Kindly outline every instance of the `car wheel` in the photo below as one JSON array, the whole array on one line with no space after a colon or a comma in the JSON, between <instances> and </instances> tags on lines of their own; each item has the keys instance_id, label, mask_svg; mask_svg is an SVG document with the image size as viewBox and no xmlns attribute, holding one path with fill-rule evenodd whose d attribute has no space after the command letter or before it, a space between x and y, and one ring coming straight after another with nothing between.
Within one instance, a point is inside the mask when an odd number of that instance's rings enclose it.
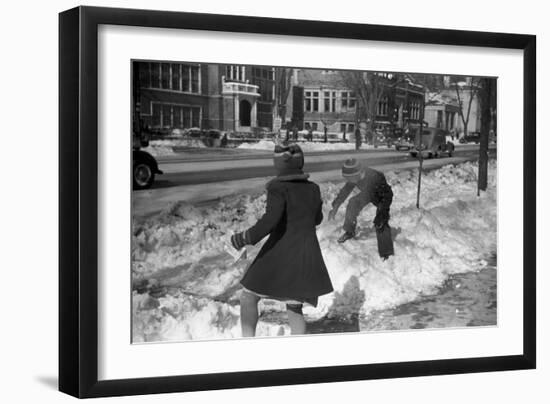
<instances>
[{"instance_id":1,"label":"car wheel","mask_svg":"<svg viewBox=\"0 0 550 404\"><path fill-rule=\"evenodd\" d=\"M410 152L411 157L416 158L417 157L417 153L415 152Z\"/></svg>"},{"instance_id":2,"label":"car wheel","mask_svg":"<svg viewBox=\"0 0 550 404\"><path fill-rule=\"evenodd\" d=\"M134 164L133 171L133 185L134 189L145 189L149 188L153 184L155 176L151 166L144 162L138 162Z\"/></svg>"}]
</instances>

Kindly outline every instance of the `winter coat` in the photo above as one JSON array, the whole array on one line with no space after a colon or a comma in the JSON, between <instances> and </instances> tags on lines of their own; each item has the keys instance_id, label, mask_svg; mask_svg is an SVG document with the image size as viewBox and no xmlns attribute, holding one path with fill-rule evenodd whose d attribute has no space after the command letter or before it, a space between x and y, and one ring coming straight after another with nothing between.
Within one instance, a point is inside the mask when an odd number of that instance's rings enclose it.
<instances>
[{"instance_id":1,"label":"winter coat","mask_svg":"<svg viewBox=\"0 0 550 404\"><path fill-rule=\"evenodd\" d=\"M344 186L339 192L332 204L332 208L337 209L344 202L354 189L356 187L360 190L361 198L365 203L364 204L372 203L380 210L389 210L392 200L393 194L391 188L387 182L383 173L368 167L363 167L363 177L357 184L350 182L346 182Z\"/></svg>"},{"instance_id":2,"label":"winter coat","mask_svg":"<svg viewBox=\"0 0 550 404\"><path fill-rule=\"evenodd\" d=\"M257 223L245 232L247 240L254 245L268 235L270 235L241 281L245 288L260 295L304 301L315 302L317 297L332 292L333 288L321 252L316 233L316 226L322 222L322 202L318 185L307 180L306 174L277 177L267 185L267 202L265 214L259 219Z\"/></svg>"}]
</instances>

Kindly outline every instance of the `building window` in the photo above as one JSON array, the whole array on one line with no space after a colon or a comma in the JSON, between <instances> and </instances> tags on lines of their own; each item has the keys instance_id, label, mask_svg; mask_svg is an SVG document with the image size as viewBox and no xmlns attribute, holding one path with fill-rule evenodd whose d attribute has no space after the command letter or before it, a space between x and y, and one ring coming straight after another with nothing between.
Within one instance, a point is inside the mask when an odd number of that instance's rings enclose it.
<instances>
[{"instance_id":1,"label":"building window","mask_svg":"<svg viewBox=\"0 0 550 404\"><path fill-rule=\"evenodd\" d=\"M198 67L194 68L191 68L191 92L194 93L199 93L199 71Z\"/></svg>"},{"instance_id":2,"label":"building window","mask_svg":"<svg viewBox=\"0 0 550 404\"><path fill-rule=\"evenodd\" d=\"M393 73L377 72L376 71L375 75L391 80L394 78L394 74Z\"/></svg>"},{"instance_id":3,"label":"building window","mask_svg":"<svg viewBox=\"0 0 550 404\"><path fill-rule=\"evenodd\" d=\"M160 64L156 63L151 63L151 82L150 84L152 88L161 88L160 79Z\"/></svg>"},{"instance_id":4,"label":"building window","mask_svg":"<svg viewBox=\"0 0 550 404\"><path fill-rule=\"evenodd\" d=\"M170 89L171 87L170 72L170 64L166 63L162 63L161 66L161 88L164 89Z\"/></svg>"},{"instance_id":5,"label":"building window","mask_svg":"<svg viewBox=\"0 0 550 404\"><path fill-rule=\"evenodd\" d=\"M174 104L162 103L152 103L152 126L155 128L162 128L166 129L200 127L201 113L201 108L199 107L186 106Z\"/></svg>"},{"instance_id":6,"label":"building window","mask_svg":"<svg viewBox=\"0 0 550 404\"><path fill-rule=\"evenodd\" d=\"M172 112L172 124L174 128L183 128L182 111L182 107L180 107L174 106Z\"/></svg>"},{"instance_id":7,"label":"building window","mask_svg":"<svg viewBox=\"0 0 550 404\"><path fill-rule=\"evenodd\" d=\"M318 131L319 125L319 123L317 122L304 122L304 128L307 130Z\"/></svg>"},{"instance_id":8,"label":"building window","mask_svg":"<svg viewBox=\"0 0 550 404\"><path fill-rule=\"evenodd\" d=\"M324 91L323 94L324 108L324 112L335 112L336 110L336 92L326 91Z\"/></svg>"},{"instance_id":9,"label":"building window","mask_svg":"<svg viewBox=\"0 0 550 404\"><path fill-rule=\"evenodd\" d=\"M345 110L352 109L354 109L356 101L355 94L354 92L347 92L345 91L341 93L341 108Z\"/></svg>"},{"instance_id":10,"label":"building window","mask_svg":"<svg viewBox=\"0 0 550 404\"><path fill-rule=\"evenodd\" d=\"M162 110L161 126L164 128L169 128L173 127L172 120L172 107L169 105L162 105Z\"/></svg>"},{"instance_id":11,"label":"building window","mask_svg":"<svg viewBox=\"0 0 550 404\"><path fill-rule=\"evenodd\" d=\"M161 127L161 105L159 104L152 104L152 126L155 127Z\"/></svg>"},{"instance_id":12,"label":"building window","mask_svg":"<svg viewBox=\"0 0 550 404\"><path fill-rule=\"evenodd\" d=\"M227 80L238 81L245 81L245 66L231 65L227 65L226 68L226 78Z\"/></svg>"},{"instance_id":13,"label":"building window","mask_svg":"<svg viewBox=\"0 0 550 404\"><path fill-rule=\"evenodd\" d=\"M342 132L349 133L354 131L354 124L352 123L341 123L340 126L340 132Z\"/></svg>"},{"instance_id":14,"label":"building window","mask_svg":"<svg viewBox=\"0 0 550 404\"><path fill-rule=\"evenodd\" d=\"M193 128L194 127L200 127L201 110L200 107L194 107L192 108L191 109L192 114L191 120Z\"/></svg>"},{"instance_id":15,"label":"building window","mask_svg":"<svg viewBox=\"0 0 550 404\"><path fill-rule=\"evenodd\" d=\"M305 110L308 112L318 112L319 110L319 92L317 91L306 91L305 94Z\"/></svg>"},{"instance_id":16,"label":"building window","mask_svg":"<svg viewBox=\"0 0 550 404\"><path fill-rule=\"evenodd\" d=\"M417 120L420 119L420 103L418 102L412 102L410 105L410 118L413 119Z\"/></svg>"},{"instance_id":17,"label":"building window","mask_svg":"<svg viewBox=\"0 0 550 404\"><path fill-rule=\"evenodd\" d=\"M146 62L144 63L139 63L139 86L142 87L150 87L150 80L151 76L150 67L150 63Z\"/></svg>"},{"instance_id":18,"label":"building window","mask_svg":"<svg viewBox=\"0 0 550 404\"><path fill-rule=\"evenodd\" d=\"M172 64L171 67L171 75L172 85L171 89L179 91L181 91L181 65L177 64Z\"/></svg>"},{"instance_id":19,"label":"building window","mask_svg":"<svg viewBox=\"0 0 550 404\"><path fill-rule=\"evenodd\" d=\"M191 112L191 108L184 108L182 109L183 123L183 128L188 128L192 127Z\"/></svg>"},{"instance_id":20,"label":"building window","mask_svg":"<svg viewBox=\"0 0 550 404\"><path fill-rule=\"evenodd\" d=\"M384 97L379 101L377 108L377 115L386 116L388 113L388 96Z\"/></svg>"},{"instance_id":21,"label":"building window","mask_svg":"<svg viewBox=\"0 0 550 404\"><path fill-rule=\"evenodd\" d=\"M172 63L150 63L150 82L146 81L142 83L142 87L146 87L170 90L183 92L200 93L200 67L196 66Z\"/></svg>"}]
</instances>

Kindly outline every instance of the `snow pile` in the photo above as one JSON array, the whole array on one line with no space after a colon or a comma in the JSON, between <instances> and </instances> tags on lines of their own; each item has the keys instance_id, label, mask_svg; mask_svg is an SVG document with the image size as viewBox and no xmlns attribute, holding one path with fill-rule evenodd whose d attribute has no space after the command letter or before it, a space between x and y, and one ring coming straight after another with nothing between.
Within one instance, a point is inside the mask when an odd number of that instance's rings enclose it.
<instances>
[{"instance_id":1,"label":"snow pile","mask_svg":"<svg viewBox=\"0 0 550 404\"><path fill-rule=\"evenodd\" d=\"M175 154L173 148L176 147L181 147L202 148L206 147L204 143L199 139L160 139L149 141L149 146L141 149L157 157L160 156L172 155Z\"/></svg>"},{"instance_id":2,"label":"snow pile","mask_svg":"<svg viewBox=\"0 0 550 404\"><path fill-rule=\"evenodd\" d=\"M266 150L273 151L275 144L272 140L260 140L260 141L252 143L243 143L236 147L240 149L261 150Z\"/></svg>"},{"instance_id":3,"label":"snow pile","mask_svg":"<svg viewBox=\"0 0 550 404\"><path fill-rule=\"evenodd\" d=\"M364 315L373 310L384 309L415 300L419 295L434 293L450 274L479 270L486 265L485 257L496 250L496 162L492 161L489 168L489 188L480 198L476 196L477 167L476 163L465 163L458 166L451 165L423 174L422 181L421 209L415 208L418 170L391 172L385 174L394 191L390 222L394 238L395 256L384 262L378 257L375 233L371 225L376 209L371 206L365 208L359 216L357 238L342 245L337 243L344 217L345 205L340 208L335 221L324 221L318 228L317 236L336 292L321 297L317 308L305 306L305 315L310 319L326 316L341 318L352 315ZM232 338L240 336L239 301L239 280L263 243L248 247L248 258L234 263L232 258L222 247L231 233L247 228L263 214L265 207L265 195L244 195L224 199L214 206L200 209L186 204L177 204L157 216L142 220L135 219L132 257L133 299L133 337L135 342L198 339ZM258 327L258 335L289 335L288 326L268 313L284 312L284 305L276 301L262 300L261 307L264 314ZM325 219L333 199L343 183L321 184Z\"/></svg>"},{"instance_id":4,"label":"snow pile","mask_svg":"<svg viewBox=\"0 0 550 404\"><path fill-rule=\"evenodd\" d=\"M344 151L355 150L355 142L343 143L305 142L297 142L304 152L334 151ZM273 151L275 144L272 140L260 140L259 142L253 143L242 143L237 147L241 149L258 150L266 150ZM362 151L363 150L375 148L371 145L363 144L361 146Z\"/></svg>"}]
</instances>

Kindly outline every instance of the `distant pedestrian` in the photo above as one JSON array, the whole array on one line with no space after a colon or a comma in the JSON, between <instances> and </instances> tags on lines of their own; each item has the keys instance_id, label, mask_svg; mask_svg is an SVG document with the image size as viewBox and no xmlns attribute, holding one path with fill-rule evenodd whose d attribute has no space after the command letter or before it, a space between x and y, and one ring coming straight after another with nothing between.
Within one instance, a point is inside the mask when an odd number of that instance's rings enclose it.
<instances>
[{"instance_id":1,"label":"distant pedestrian","mask_svg":"<svg viewBox=\"0 0 550 404\"><path fill-rule=\"evenodd\" d=\"M220 144L221 147L227 147L228 142L228 138L227 133L224 133L221 139Z\"/></svg>"},{"instance_id":2,"label":"distant pedestrian","mask_svg":"<svg viewBox=\"0 0 550 404\"><path fill-rule=\"evenodd\" d=\"M360 149L362 142L360 129L358 128L356 129L355 130L355 149L358 150Z\"/></svg>"},{"instance_id":3,"label":"distant pedestrian","mask_svg":"<svg viewBox=\"0 0 550 404\"><path fill-rule=\"evenodd\" d=\"M267 197L265 214L258 220L256 224L244 232L235 234L231 238L232 245L238 250L249 244L254 245L268 235L269 237L241 280L244 289L241 294L241 318L242 336L247 337L255 336L258 319L258 303L261 298L275 299L285 303L292 334L305 334L306 326L302 311L303 304L307 303L316 306L319 296L332 292L333 288L321 252L316 233L316 226L322 222L322 203L319 186L308 180L308 175L303 172L304 159L302 150L297 144L275 146L274 163L278 176L267 184Z\"/></svg>"},{"instance_id":4,"label":"distant pedestrian","mask_svg":"<svg viewBox=\"0 0 550 404\"><path fill-rule=\"evenodd\" d=\"M307 139L308 141L312 141L313 139L313 131L311 127L311 126L308 125L307 132Z\"/></svg>"}]
</instances>

